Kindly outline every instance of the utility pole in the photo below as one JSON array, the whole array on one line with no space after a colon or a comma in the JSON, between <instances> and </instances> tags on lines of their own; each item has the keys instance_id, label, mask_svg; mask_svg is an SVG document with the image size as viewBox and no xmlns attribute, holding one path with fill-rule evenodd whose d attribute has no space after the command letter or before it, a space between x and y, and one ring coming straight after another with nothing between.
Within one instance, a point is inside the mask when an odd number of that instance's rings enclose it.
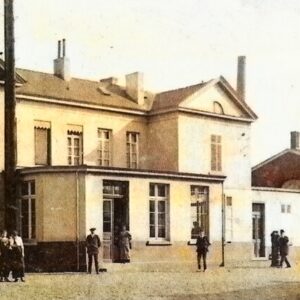
<instances>
[{"instance_id":1,"label":"utility pole","mask_svg":"<svg viewBox=\"0 0 300 300\"><path fill-rule=\"evenodd\" d=\"M5 186L5 222L8 229L14 229L16 225L16 207L17 209L16 200L16 149L17 145L16 132L16 115L15 111L16 106L15 89L15 59L14 42L15 44L14 35L14 23L13 0L4 0L5 40L5 111L5 162L4 178Z\"/></svg>"}]
</instances>

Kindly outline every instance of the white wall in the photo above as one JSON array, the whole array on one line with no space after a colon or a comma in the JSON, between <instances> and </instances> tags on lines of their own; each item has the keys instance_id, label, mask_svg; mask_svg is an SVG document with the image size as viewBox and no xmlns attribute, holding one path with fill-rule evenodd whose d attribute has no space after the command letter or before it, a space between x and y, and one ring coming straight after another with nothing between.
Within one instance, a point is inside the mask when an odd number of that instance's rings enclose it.
<instances>
[{"instance_id":1,"label":"white wall","mask_svg":"<svg viewBox=\"0 0 300 300\"><path fill-rule=\"evenodd\" d=\"M253 188L252 193L252 203L265 203L265 228L266 246L271 246L270 235L273 230L277 230L284 229L287 235L294 246L300 246L300 237L299 233L300 221L300 191L295 190L294 192L290 192L278 189L257 188ZM286 205L291 205L291 213L281 213L281 204Z\"/></svg>"}]
</instances>

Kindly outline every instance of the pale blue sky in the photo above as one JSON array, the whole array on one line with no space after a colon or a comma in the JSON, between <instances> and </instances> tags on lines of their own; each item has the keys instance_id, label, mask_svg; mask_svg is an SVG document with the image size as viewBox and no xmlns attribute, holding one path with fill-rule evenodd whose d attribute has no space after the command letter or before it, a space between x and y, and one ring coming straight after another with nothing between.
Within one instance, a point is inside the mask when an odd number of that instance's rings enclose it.
<instances>
[{"instance_id":1,"label":"pale blue sky","mask_svg":"<svg viewBox=\"0 0 300 300\"><path fill-rule=\"evenodd\" d=\"M236 59L238 55L247 55L247 102L259 116L259 120L253 125L252 136L252 160L254 164L280 151L289 146L289 131L300 129L300 1L296 0L207 0L86 0L15 0L16 30L16 60L17 66L41 71L52 72L52 64L57 52L57 39L67 38L67 54L71 60L72 76L91 78L96 80L109 76L120 76L137 70L145 73L145 87L157 91L185 86L222 75L235 87L236 81ZM3 25L3 7L1 7L1 22ZM0 35L3 42L3 32Z\"/></svg>"}]
</instances>

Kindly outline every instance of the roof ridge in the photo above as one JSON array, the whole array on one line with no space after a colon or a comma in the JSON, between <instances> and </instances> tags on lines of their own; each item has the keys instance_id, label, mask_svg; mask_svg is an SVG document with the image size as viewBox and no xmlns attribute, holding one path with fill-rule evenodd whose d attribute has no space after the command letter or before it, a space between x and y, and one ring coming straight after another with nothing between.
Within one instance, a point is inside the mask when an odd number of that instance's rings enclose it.
<instances>
[{"instance_id":1,"label":"roof ridge","mask_svg":"<svg viewBox=\"0 0 300 300\"><path fill-rule=\"evenodd\" d=\"M199 83L187 86L174 89L164 91L156 93L158 95L170 92L175 92L186 89L195 87L200 86L206 84L214 79L211 79L207 81L203 81Z\"/></svg>"}]
</instances>

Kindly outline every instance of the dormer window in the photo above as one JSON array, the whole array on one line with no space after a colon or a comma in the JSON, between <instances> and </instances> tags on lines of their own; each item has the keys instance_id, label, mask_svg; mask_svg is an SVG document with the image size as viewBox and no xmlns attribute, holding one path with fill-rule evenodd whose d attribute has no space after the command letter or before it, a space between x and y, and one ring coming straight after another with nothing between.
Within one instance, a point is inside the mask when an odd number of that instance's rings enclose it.
<instances>
[{"instance_id":1,"label":"dormer window","mask_svg":"<svg viewBox=\"0 0 300 300\"><path fill-rule=\"evenodd\" d=\"M215 101L213 103L213 109L214 113L220 114L224 114L224 110L222 106L219 102Z\"/></svg>"}]
</instances>

